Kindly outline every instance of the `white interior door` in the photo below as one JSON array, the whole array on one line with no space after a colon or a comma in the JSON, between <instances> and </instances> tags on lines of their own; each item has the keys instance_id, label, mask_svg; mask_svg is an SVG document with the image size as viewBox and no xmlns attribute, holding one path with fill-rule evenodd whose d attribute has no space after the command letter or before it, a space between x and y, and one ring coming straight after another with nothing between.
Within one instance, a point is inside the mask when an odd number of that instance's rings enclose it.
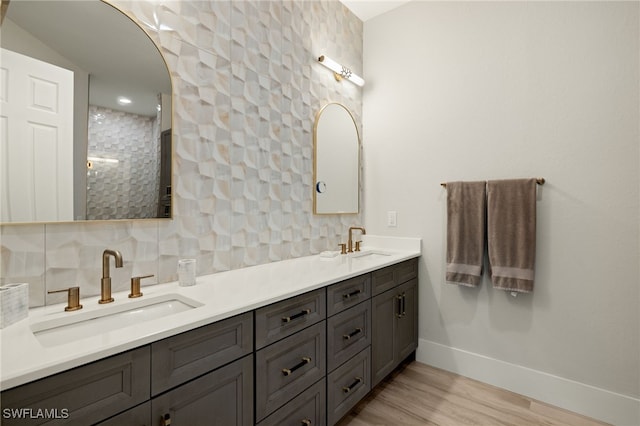
<instances>
[{"instance_id":1,"label":"white interior door","mask_svg":"<svg viewBox=\"0 0 640 426\"><path fill-rule=\"evenodd\" d=\"M62 221L73 220L73 72L5 49L0 49L0 198L0 222Z\"/></svg>"}]
</instances>

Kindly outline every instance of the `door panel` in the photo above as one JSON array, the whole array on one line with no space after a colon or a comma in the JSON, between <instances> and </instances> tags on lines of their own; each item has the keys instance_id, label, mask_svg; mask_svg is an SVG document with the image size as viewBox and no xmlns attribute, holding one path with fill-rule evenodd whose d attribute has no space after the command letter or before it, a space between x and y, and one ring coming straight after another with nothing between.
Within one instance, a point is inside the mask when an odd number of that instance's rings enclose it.
<instances>
[{"instance_id":1,"label":"door panel","mask_svg":"<svg viewBox=\"0 0 640 426\"><path fill-rule=\"evenodd\" d=\"M1 167L0 186L2 207L0 222L20 222L73 220L73 72L5 49L0 49L2 67L0 77L0 107ZM18 96L17 93L27 93L27 96Z\"/></svg>"}]
</instances>

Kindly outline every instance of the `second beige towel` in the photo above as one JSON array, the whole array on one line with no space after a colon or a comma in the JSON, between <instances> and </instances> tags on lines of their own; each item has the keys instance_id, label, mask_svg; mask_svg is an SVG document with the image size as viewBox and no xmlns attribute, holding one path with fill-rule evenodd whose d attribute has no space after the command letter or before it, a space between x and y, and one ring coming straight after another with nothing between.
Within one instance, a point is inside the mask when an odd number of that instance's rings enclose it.
<instances>
[{"instance_id":1,"label":"second beige towel","mask_svg":"<svg viewBox=\"0 0 640 426\"><path fill-rule=\"evenodd\" d=\"M488 251L490 267L489 271L494 288L518 292L529 292L533 290L536 241L536 178L511 180L489 181L487 185L487 229Z\"/></svg>"},{"instance_id":2,"label":"second beige towel","mask_svg":"<svg viewBox=\"0 0 640 426\"><path fill-rule=\"evenodd\" d=\"M486 182L450 182L446 183L447 193L447 238L446 261L446 281L467 286L477 286L481 280L484 251Z\"/></svg>"}]
</instances>

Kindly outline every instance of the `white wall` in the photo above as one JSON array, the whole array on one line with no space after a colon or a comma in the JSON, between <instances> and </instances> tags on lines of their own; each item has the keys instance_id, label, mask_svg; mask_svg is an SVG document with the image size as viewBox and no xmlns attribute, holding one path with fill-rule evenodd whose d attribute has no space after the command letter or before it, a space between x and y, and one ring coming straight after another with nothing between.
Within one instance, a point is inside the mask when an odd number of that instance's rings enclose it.
<instances>
[{"instance_id":1,"label":"white wall","mask_svg":"<svg viewBox=\"0 0 640 426\"><path fill-rule=\"evenodd\" d=\"M493 360L498 369L492 380L507 387L509 380L504 364L535 373L521 377L551 376L611 395L617 394L628 403L626 417L608 417L618 421L640 418L639 215L639 2L427 2L414 1L364 24L364 67L367 84L363 97L364 195L365 225L369 234L416 236L423 238L420 291L420 332L422 357L435 360L434 352L470 355L463 359ZM444 282L446 210L446 191L438 183L450 180L477 180L540 176L548 181L539 190L535 293L514 298L492 288L486 277L479 289L460 288ZM398 228L386 227L386 211L398 211ZM581 410L568 402L573 395L554 395L551 402ZM442 362L445 367L465 372L464 360ZM511 388L523 390L522 383Z\"/></svg>"}]
</instances>

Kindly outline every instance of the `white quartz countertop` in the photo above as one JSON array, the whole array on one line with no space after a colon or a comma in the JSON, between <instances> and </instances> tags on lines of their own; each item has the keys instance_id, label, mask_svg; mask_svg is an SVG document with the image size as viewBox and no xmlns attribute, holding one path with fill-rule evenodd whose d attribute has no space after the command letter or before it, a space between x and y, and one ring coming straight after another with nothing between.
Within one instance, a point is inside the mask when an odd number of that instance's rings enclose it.
<instances>
[{"instance_id":1,"label":"white quartz countertop","mask_svg":"<svg viewBox=\"0 0 640 426\"><path fill-rule=\"evenodd\" d=\"M112 294L116 301L105 305L98 304L96 295L81 299L83 309L71 312L63 311L66 303L31 309L27 318L0 330L0 389L7 389L199 327L365 273L420 256L422 241L418 238L400 238L371 236L363 235L362 252L377 251L386 255L355 257L351 255L339 255L328 258L316 255L276 262L198 277L194 287L180 287L177 282L142 287L143 297L135 299L127 298L129 291ZM44 346L33 333L33 329L44 321L68 320L74 316L87 316L94 312L99 314L101 309L111 309L119 304L124 310L142 300L169 294L197 301L201 306L160 318L109 330L96 324L93 334L53 345Z\"/></svg>"}]
</instances>

